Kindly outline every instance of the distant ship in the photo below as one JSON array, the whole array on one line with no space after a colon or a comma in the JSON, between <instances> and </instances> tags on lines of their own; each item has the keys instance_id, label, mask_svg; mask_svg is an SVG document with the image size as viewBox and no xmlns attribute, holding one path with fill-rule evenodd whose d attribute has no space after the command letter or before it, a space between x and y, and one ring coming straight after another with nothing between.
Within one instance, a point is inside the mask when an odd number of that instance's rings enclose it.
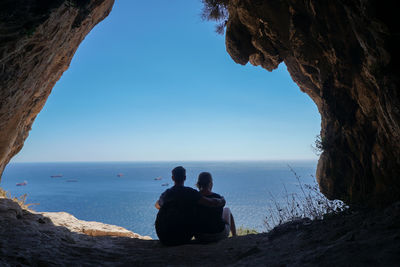
<instances>
[{"instance_id":1,"label":"distant ship","mask_svg":"<svg viewBox=\"0 0 400 267\"><path fill-rule=\"evenodd\" d=\"M157 177L155 178L153 179L155 180L162 180L162 177Z\"/></svg>"},{"instance_id":2,"label":"distant ship","mask_svg":"<svg viewBox=\"0 0 400 267\"><path fill-rule=\"evenodd\" d=\"M28 182L26 181L20 183L16 183L16 186L23 186L27 185Z\"/></svg>"},{"instance_id":3,"label":"distant ship","mask_svg":"<svg viewBox=\"0 0 400 267\"><path fill-rule=\"evenodd\" d=\"M121 177L125 174L122 173L119 173L118 172L117 177Z\"/></svg>"},{"instance_id":4,"label":"distant ship","mask_svg":"<svg viewBox=\"0 0 400 267\"><path fill-rule=\"evenodd\" d=\"M78 180L76 179L70 179L66 180L66 182L78 182Z\"/></svg>"},{"instance_id":5,"label":"distant ship","mask_svg":"<svg viewBox=\"0 0 400 267\"><path fill-rule=\"evenodd\" d=\"M170 184L168 183L163 183L162 186L168 186Z\"/></svg>"},{"instance_id":6,"label":"distant ship","mask_svg":"<svg viewBox=\"0 0 400 267\"><path fill-rule=\"evenodd\" d=\"M54 178L59 178L64 176L62 174L58 174L56 175L52 175L49 177Z\"/></svg>"}]
</instances>

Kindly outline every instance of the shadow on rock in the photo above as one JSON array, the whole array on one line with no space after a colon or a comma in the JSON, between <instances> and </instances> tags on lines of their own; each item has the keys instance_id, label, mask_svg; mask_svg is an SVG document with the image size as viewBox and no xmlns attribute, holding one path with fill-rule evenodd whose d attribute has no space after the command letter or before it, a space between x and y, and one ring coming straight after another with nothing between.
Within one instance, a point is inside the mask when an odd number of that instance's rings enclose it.
<instances>
[{"instance_id":1,"label":"shadow on rock","mask_svg":"<svg viewBox=\"0 0 400 267\"><path fill-rule=\"evenodd\" d=\"M295 266L299 265L316 266L349 266L397 266L400 262L400 202L382 210L350 210L318 221L302 220L290 222L277 227L268 233L236 237L209 244L191 244L173 247L163 247L158 240L148 240L144 237L117 226L108 225L96 222L88 222L79 220L67 213L40 213L23 209L15 201L0 198L0 266L140 266L249 266Z\"/></svg>"}]
</instances>

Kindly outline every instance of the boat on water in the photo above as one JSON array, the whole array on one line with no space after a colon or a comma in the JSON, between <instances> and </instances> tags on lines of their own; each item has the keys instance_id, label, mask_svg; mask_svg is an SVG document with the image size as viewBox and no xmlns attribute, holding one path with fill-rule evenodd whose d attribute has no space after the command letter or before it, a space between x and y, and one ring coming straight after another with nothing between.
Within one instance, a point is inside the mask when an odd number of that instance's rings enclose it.
<instances>
[{"instance_id":1,"label":"boat on water","mask_svg":"<svg viewBox=\"0 0 400 267\"><path fill-rule=\"evenodd\" d=\"M168 186L170 184L168 183L164 183L160 186Z\"/></svg>"},{"instance_id":2,"label":"boat on water","mask_svg":"<svg viewBox=\"0 0 400 267\"><path fill-rule=\"evenodd\" d=\"M78 182L78 180L76 179L70 179L66 180L66 182Z\"/></svg>"},{"instance_id":3,"label":"boat on water","mask_svg":"<svg viewBox=\"0 0 400 267\"><path fill-rule=\"evenodd\" d=\"M155 178L153 179L155 180L162 180L162 177L157 177Z\"/></svg>"},{"instance_id":4,"label":"boat on water","mask_svg":"<svg viewBox=\"0 0 400 267\"><path fill-rule=\"evenodd\" d=\"M23 186L27 185L28 182L26 181L20 183L16 183L16 186Z\"/></svg>"},{"instance_id":5,"label":"boat on water","mask_svg":"<svg viewBox=\"0 0 400 267\"><path fill-rule=\"evenodd\" d=\"M119 173L118 172L117 177L121 177L125 175L123 173Z\"/></svg>"},{"instance_id":6,"label":"boat on water","mask_svg":"<svg viewBox=\"0 0 400 267\"><path fill-rule=\"evenodd\" d=\"M64 176L62 174L58 174L56 175L52 175L49 177L54 178L59 178Z\"/></svg>"}]
</instances>

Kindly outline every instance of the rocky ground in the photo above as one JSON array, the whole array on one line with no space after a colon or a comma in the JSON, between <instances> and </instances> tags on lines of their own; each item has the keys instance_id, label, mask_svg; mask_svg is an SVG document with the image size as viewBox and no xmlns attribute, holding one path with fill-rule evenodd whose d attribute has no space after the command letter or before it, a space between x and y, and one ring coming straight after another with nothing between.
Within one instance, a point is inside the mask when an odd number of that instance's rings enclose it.
<instances>
[{"instance_id":1,"label":"rocky ground","mask_svg":"<svg viewBox=\"0 0 400 267\"><path fill-rule=\"evenodd\" d=\"M221 242L207 245L195 243L176 247L164 247L156 240L151 240L120 227L94 222L81 221L66 213L39 213L23 209L16 203L8 199L0 199L0 266L134 266L223 266L227 265L238 266L296 266L300 265L337 266L400 266L400 202L380 211L357 210L349 211L318 221L301 220L281 225L268 233L230 238Z\"/></svg>"}]
</instances>

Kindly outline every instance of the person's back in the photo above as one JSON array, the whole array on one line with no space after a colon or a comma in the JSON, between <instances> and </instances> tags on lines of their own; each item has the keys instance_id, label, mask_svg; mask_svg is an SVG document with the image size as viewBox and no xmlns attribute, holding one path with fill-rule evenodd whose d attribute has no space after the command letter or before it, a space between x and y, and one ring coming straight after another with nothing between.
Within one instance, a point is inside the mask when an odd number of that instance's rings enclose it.
<instances>
[{"instance_id":1,"label":"person's back","mask_svg":"<svg viewBox=\"0 0 400 267\"><path fill-rule=\"evenodd\" d=\"M197 206L197 214L195 236L198 241L203 242L212 242L221 240L228 237L231 231L234 237L236 234L236 229L234 219L231 213L229 208L217 207L218 208L210 207L205 207ZM213 182L211 174L207 172L203 172L199 174L197 185L199 189L202 196L209 198L215 198L213 199L224 198L218 194L212 192Z\"/></svg>"},{"instance_id":2,"label":"person's back","mask_svg":"<svg viewBox=\"0 0 400 267\"><path fill-rule=\"evenodd\" d=\"M196 225L196 233L218 233L224 230L225 222L222 218L223 212L223 207L209 207L197 205L196 216L197 214ZM210 198L223 198L218 194L210 192L212 193L204 196Z\"/></svg>"},{"instance_id":3,"label":"person's back","mask_svg":"<svg viewBox=\"0 0 400 267\"><path fill-rule=\"evenodd\" d=\"M161 195L160 200L162 204L158 213L155 224L157 234L161 242L167 245L174 245L183 244L189 242L194 234L195 206L201 196L196 190L188 187L176 185L167 190Z\"/></svg>"},{"instance_id":4,"label":"person's back","mask_svg":"<svg viewBox=\"0 0 400 267\"><path fill-rule=\"evenodd\" d=\"M194 234L194 225L196 204L212 207L223 207L225 204L225 198L213 199L204 197L197 191L191 188L183 186L186 178L186 171L181 165L172 170L172 179L175 184L172 188L166 190L160 197L154 206L159 210L155 224L156 231L160 241L166 245L175 245L184 244L190 241Z\"/></svg>"}]
</instances>

